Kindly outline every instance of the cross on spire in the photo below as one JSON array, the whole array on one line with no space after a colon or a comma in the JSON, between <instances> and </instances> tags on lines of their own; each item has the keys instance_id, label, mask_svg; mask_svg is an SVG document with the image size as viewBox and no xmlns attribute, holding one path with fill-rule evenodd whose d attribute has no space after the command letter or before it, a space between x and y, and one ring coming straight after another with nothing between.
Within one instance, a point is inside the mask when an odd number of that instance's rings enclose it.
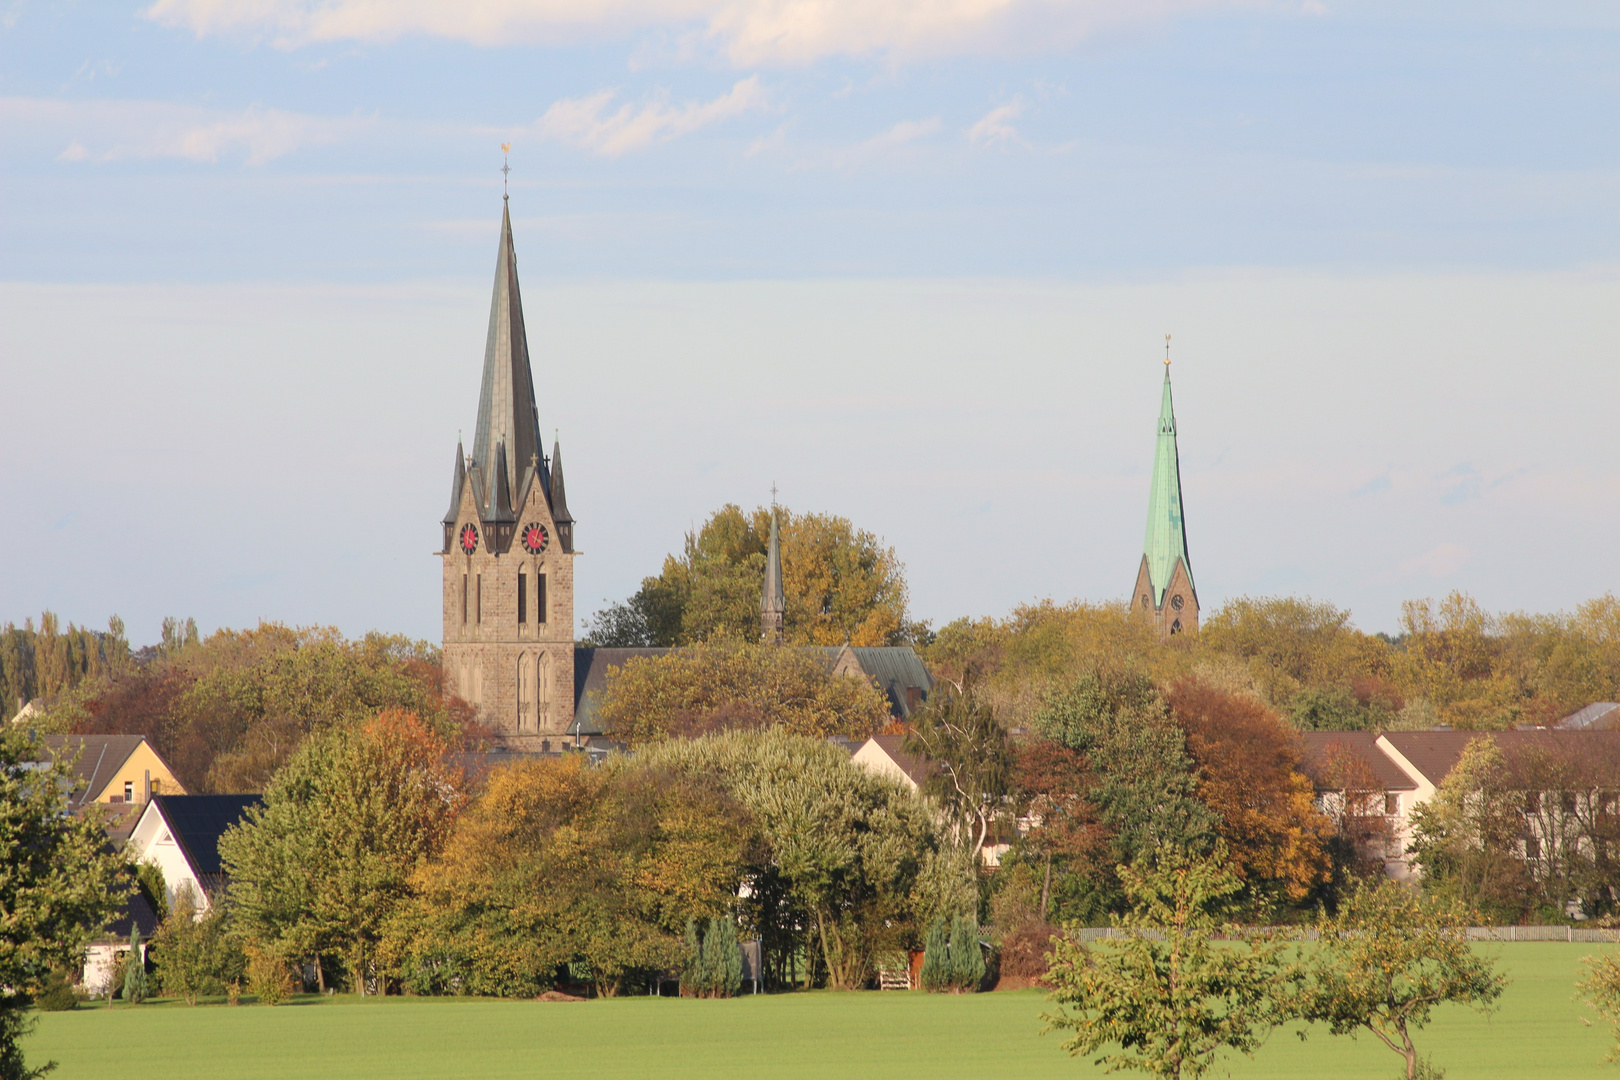
<instances>
[{"instance_id":1,"label":"cross on spire","mask_svg":"<svg viewBox=\"0 0 1620 1080\"><path fill-rule=\"evenodd\" d=\"M776 484L773 480L773 484L771 488L772 502L773 508L777 503L778 488Z\"/></svg>"},{"instance_id":2,"label":"cross on spire","mask_svg":"<svg viewBox=\"0 0 1620 1080\"><path fill-rule=\"evenodd\" d=\"M1166 332L1165 337L1165 358L1164 362L1167 367L1170 363L1170 350L1171 334Z\"/></svg>"},{"instance_id":3,"label":"cross on spire","mask_svg":"<svg viewBox=\"0 0 1620 1080\"><path fill-rule=\"evenodd\" d=\"M508 175L510 171L508 156L511 143L503 143L501 146L503 153L503 165L501 170L503 174L503 199L508 198L507 189L507 185Z\"/></svg>"}]
</instances>

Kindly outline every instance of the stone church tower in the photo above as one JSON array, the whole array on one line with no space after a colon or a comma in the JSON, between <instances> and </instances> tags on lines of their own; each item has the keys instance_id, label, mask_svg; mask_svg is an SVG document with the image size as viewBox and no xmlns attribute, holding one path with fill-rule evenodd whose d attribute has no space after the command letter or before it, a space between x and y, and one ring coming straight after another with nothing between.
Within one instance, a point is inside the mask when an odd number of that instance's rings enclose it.
<instances>
[{"instance_id":1,"label":"stone church tower","mask_svg":"<svg viewBox=\"0 0 1620 1080\"><path fill-rule=\"evenodd\" d=\"M1198 629L1199 608L1187 551L1168 356L1166 360L1144 548L1131 604L1137 615L1152 622L1163 637Z\"/></svg>"},{"instance_id":2,"label":"stone church tower","mask_svg":"<svg viewBox=\"0 0 1620 1080\"><path fill-rule=\"evenodd\" d=\"M524 325L509 210L504 206L473 448L469 456L458 443L450 505L443 521L443 657L449 686L476 709L481 719L517 744L561 735L573 720L574 690L574 523L566 504L559 442L550 458L544 456Z\"/></svg>"}]
</instances>

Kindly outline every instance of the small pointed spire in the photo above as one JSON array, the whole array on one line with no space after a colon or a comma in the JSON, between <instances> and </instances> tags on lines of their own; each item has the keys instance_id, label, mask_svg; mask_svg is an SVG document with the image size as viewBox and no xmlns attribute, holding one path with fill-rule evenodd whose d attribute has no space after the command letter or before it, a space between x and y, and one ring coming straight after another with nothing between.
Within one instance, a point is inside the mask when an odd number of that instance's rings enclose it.
<instances>
[{"instance_id":1,"label":"small pointed spire","mask_svg":"<svg viewBox=\"0 0 1620 1080\"><path fill-rule=\"evenodd\" d=\"M549 493L553 517L558 529L559 538L563 551L571 553L573 549L573 529L574 521L567 507L559 435L554 444L554 450L551 460Z\"/></svg>"},{"instance_id":2,"label":"small pointed spire","mask_svg":"<svg viewBox=\"0 0 1620 1080\"><path fill-rule=\"evenodd\" d=\"M495 458L495 471L490 495L488 512L485 516L485 520L494 523L509 523L515 521L515 515L512 509L509 476L505 443L497 443Z\"/></svg>"},{"instance_id":3,"label":"small pointed spire","mask_svg":"<svg viewBox=\"0 0 1620 1080\"><path fill-rule=\"evenodd\" d=\"M1189 587L1193 587L1184 523L1177 437L1169 367L1167 361L1161 395L1161 408L1157 426L1157 441L1150 490L1150 502L1144 544L1144 554L1153 591L1152 602L1156 608L1163 605L1165 592L1178 562L1185 568Z\"/></svg>"},{"instance_id":4,"label":"small pointed spire","mask_svg":"<svg viewBox=\"0 0 1620 1080\"><path fill-rule=\"evenodd\" d=\"M767 563L761 603L761 642L768 644L780 645L783 641L785 606L779 535L778 514L775 498L776 491L773 484L773 501L771 511L771 527L767 555Z\"/></svg>"},{"instance_id":5,"label":"small pointed spire","mask_svg":"<svg viewBox=\"0 0 1620 1080\"><path fill-rule=\"evenodd\" d=\"M447 529L454 525L458 519L462 493L466 483L466 472L463 447L458 439L453 475L452 492L449 507L443 521ZM448 539L445 548L448 550Z\"/></svg>"}]
</instances>

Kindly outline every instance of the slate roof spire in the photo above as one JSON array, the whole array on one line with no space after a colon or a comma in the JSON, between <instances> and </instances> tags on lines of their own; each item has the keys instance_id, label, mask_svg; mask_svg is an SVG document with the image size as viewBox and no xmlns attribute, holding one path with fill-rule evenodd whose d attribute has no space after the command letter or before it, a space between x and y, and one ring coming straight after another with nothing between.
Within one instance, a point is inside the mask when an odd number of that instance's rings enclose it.
<instances>
[{"instance_id":1,"label":"slate roof spire","mask_svg":"<svg viewBox=\"0 0 1620 1080\"><path fill-rule=\"evenodd\" d=\"M773 487L773 501L771 509L771 527L768 545L766 569L761 602L761 639L763 643L781 645L783 638L785 607L777 509L774 497L775 492Z\"/></svg>"},{"instance_id":2,"label":"slate roof spire","mask_svg":"<svg viewBox=\"0 0 1620 1080\"><path fill-rule=\"evenodd\" d=\"M1183 564L1190 587L1194 588L1185 534L1178 452L1167 346L1165 369L1144 547L1144 554L1153 591L1152 601L1156 607L1161 606L1177 561Z\"/></svg>"},{"instance_id":3,"label":"slate roof spire","mask_svg":"<svg viewBox=\"0 0 1620 1080\"><path fill-rule=\"evenodd\" d=\"M554 443L554 450L550 465L550 488L548 494L554 520L557 526L562 550L571 553L573 549L573 520L567 507L559 435Z\"/></svg>"},{"instance_id":4,"label":"slate roof spire","mask_svg":"<svg viewBox=\"0 0 1620 1080\"><path fill-rule=\"evenodd\" d=\"M472 452L472 470L478 475L484 503L479 510L487 521L498 514L496 507L503 502L508 508L526 491L531 479L537 479L549 494L550 483L539 455L541 449L538 418L524 324L509 209L503 195L503 218L494 281L478 412ZM538 467L539 477L530 475ZM495 490L504 483L504 492Z\"/></svg>"},{"instance_id":5,"label":"slate roof spire","mask_svg":"<svg viewBox=\"0 0 1620 1080\"><path fill-rule=\"evenodd\" d=\"M458 519L461 497L466 477L464 448L460 439L458 438L451 499L443 524L448 528L454 525ZM445 547L448 551L448 539Z\"/></svg>"}]
</instances>

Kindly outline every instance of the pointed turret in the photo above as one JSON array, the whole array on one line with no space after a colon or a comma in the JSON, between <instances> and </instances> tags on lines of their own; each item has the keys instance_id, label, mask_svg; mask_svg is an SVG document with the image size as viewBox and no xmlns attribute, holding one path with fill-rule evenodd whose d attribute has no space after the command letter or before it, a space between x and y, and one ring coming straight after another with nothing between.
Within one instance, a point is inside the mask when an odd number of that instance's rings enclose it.
<instances>
[{"instance_id":1,"label":"pointed turret","mask_svg":"<svg viewBox=\"0 0 1620 1080\"><path fill-rule=\"evenodd\" d=\"M448 510L443 520L445 531L444 551L448 552L451 548L453 528L457 522L462 494L466 481L465 457L462 442L458 439L453 475L452 492Z\"/></svg>"},{"instance_id":2,"label":"pointed turret","mask_svg":"<svg viewBox=\"0 0 1620 1080\"><path fill-rule=\"evenodd\" d=\"M761 612L761 639L763 643L781 645L784 631L785 601L782 572L777 509L773 501L771 513L771 527L767 555L766 572L762 591Z\"/></svg>"},{"instance_id":3,"label":"pointed turret","mask_svg":"<svg viewBox=\"0 0 1620 1080\"><path fill-rule=\"evenodd\" d=\"M518 477L517 491L527 491L533 461L539 465L542 489L550 489L539 456L539 428L522 309L509 209L503 202L503 219L495 274L473 450L473 467L480 475L486 503L480 508L486 519L493 510L500 485L495 483L498 456L508 478ZM509 506L514 487L506 485L505 496Z\"/></svg>"},{"instance_id":4,"label":"pointed turret","mask_svg":"<svg viewBox=\"0 0 1620 1080\"><path fill-rule=\"evenodd\" d=\"M1163 385L1142 563L1138 578L1138 608L1153 615L1166 635L1197 627L1197 603L1186 542L1176 429L1168 358Z\"/></svg>"},{"instance_id":5,"label":"pointed turret","mask_svg":"<svg viewBox=\"0 0 1620 1080\"><path fill-rule=\"evenodd\" d=\"M549 499L563 552L573 552L573 520L567 507L559 436L554 444L554 452L551 459Z\"/></svg>"},{"instance_id":6,"label":"pointed turret","mask_svg":"<svg viewBox=\"0 0 1620 1080\"><path fill-rule=\"evenodd\" d=\"M505 445L503 441L496 446L494 478L484 520L491 524L509 524L515 521L516 516L512 508L510 486Z\"/></svg>"}]
</instances>

